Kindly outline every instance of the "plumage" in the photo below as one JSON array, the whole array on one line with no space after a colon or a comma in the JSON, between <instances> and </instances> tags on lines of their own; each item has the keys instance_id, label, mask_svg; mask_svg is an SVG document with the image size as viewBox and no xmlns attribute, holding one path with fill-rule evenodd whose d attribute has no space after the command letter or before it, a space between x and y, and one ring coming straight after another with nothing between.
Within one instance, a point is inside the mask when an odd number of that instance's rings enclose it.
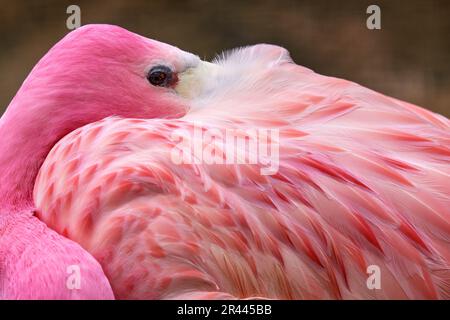
<instances>
[{"instance_id":1,"label":"plumage","mask_svg":"<svg viewBox=\"0 0 450 320\"><path fill-rule=\"evenodd\" d=\"M23 223L5 222L0 231L7 234L3 243L13 245L19 240L10 238L24 231L8 232L6 227L39 224L45 233L55 236L51 243L86 256L83 261L98 262L103 269L97 269L97 283L108 280L104 291L89 288L81 298L90 298L93 291L100 297L111 297L107 290L109 283L115 297L121 299L223 299L246 298L309 299L450 299L450 179L450 124L448 119L415 106L380 94L349 81L323 76L293 63L285 49L269 45L258 45L228 52L203 69L196 68L179 79L200 81L194 86L184 85L175 88L165 103L157 100L159 91L149 98L160 105L159 112L143 114L141 108L118 112L100 108L103 113L71 127L59 142L52 140L34 185L33 202L37 218L25 217ZM192 145L201 145L202 150L212 147L193 133L198 128L224 133L231 129L257 141L255 129L274 130L278 133L279 161L277 172L267 175L261 174L263 163L176 163L172 157L181 136ZM367 268L372 265L381 268L381 290L367 288ZM102 106L109 102L117 109L116 99L129 94L128 90L99 97ZM25 297L17 290L0 287L5 297ZM8 256L25 249L10 248L0 242L0 249ZM191 69L198 61L177 51L170 51L186 58ZM34 245L31 235L24 242L24 248ZM216 141L216 151L228 147ZM251 157L243 150L238 150L243 157ZM130 102L143 103L140 98ZM178 103L178 108L166 108Z\"/></svg>"},{"instance_id":2,"label":"plumage","mask_svg":"<svg viewBox=\"0 0 450 320\"><path fill-rule=\"evenodd\" d=\"M41 219L58 232L79 243L101 263L117 298L246 298L259 297L289 299L386 299L399 298L422 299L449 298L450 270L449 169L450 151L449 120L412 105L382 95L348 81L322 76L292 63L284 49L264 45L237 50L217 61L224 73L217 72L205 90L196 97L186 115L178 119L147 120L111 118L83 127L64 138L49 155L38 177L34 195ZM274 175L260 175L261 164L174 164L170 155L177 143L173 134L181 131L186 139L194 139L193 129L201 123L204 130L249 129L260 127L280 130L280 170ZM368 265L378 265L382 273L382 290L369 290L366 285Z\"/></svg>"}]
</instances>

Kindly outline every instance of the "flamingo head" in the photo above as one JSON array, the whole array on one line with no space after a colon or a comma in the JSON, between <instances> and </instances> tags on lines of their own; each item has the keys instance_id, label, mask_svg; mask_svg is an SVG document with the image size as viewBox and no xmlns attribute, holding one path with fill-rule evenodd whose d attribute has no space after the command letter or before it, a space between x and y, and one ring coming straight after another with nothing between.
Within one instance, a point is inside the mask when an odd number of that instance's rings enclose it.
<instances>
[{"instance_id":1,"label":"flamingo head","mask_svg":"<svg viewBox=\"0 0 450 320\"><path fill-rule=\"evenodd\" d=\"M38 63L31 72L6 111L4 118L10 116L10 123L23 123L29 130L42 129L43 125L52 127L52 133L58 132L58 138L71 131L86 124L97 121L109 116L117 116L129 118L176 118L185 115L191 107L206 99L209 105L220 104L220 97L230 95L238 97L258 88L263 92L270 79L288 74L288 72L274 72L273 66L285 62L290 62L289 55L285 49L269 45L258 45L233 51L212 63L202 61L197 56L167 44L146 38L114 25L86 25L71 32L55 45Z\"/></svg>"},{"instance_id":2,"label":"flamingo head","mask_svg":"<svg viewBox=\"0 0 450 320\"><path fill-rule=\"evenodd\" d=\"M34 68L13 100L5 115L20 115L20 120L27 120L24 115L31 115L30 122L42 124L51 122L54 126L62 126L65 133L83 125L100 120L109 116L118 116L132 118L171 118L183 116L189 108L189 99L185 92L190 86L183 82L195 83L191 76L184 78L184 73L192 74L192 70L209 63L203 62L195 55L181 50L173 46L143 37L116 26L108 25L86 25L68 34L49 51Z\"/></svg>"}]
</instances>

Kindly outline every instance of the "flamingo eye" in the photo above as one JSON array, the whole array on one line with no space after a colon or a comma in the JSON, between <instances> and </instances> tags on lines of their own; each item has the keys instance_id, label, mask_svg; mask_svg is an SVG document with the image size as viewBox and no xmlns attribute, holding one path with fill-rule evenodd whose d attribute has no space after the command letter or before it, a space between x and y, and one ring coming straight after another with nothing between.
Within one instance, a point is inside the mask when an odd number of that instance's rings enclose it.
<instances>
[{"instance_id":1,"label":"flamingo eye","mask_svg":"<svg viewBox=\"0 0 450 320\"><path fill-rule=\"evenodd\" d=\"M154 66L149 72L147 76L148 81L154 86L167 87L171 85L174 79L172 70L169 67L165 66Z\"/></svg>"}]
</instances>

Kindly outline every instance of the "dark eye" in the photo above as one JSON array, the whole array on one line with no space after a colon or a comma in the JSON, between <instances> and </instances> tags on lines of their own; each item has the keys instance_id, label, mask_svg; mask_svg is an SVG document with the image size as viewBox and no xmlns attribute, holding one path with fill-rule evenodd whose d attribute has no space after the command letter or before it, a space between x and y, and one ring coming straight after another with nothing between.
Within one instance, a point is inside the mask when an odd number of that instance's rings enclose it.
<instances>
[{"instance_id":1,"label":"dark eye","mask_svg":"<svg viewBox=\"0 0 450 320\"><path fill-rule=\"evenodd\" d=\"M173 75L172 71L169 67L165 66L154 66L149 72L147 76L148 81L154 86L167 87L171 85L173 81Z\"/></svg>"}]
</instances>

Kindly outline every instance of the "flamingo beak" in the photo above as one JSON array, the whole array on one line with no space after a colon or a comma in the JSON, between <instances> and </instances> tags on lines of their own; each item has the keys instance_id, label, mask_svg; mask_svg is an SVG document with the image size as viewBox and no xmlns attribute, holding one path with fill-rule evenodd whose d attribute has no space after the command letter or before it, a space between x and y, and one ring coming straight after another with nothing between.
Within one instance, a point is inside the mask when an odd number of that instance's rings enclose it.
<instances>
[{"instance_id":1,"label":"flamingo beak","mask_svg":"<svg viewBox=\"0 0 450 320\"><path fill-rule=\"evenodd\" d=\"M218 64L212 63L205 61L200 60L200 62L196 66L187 68L185 71L181 72L178 76L178 82L175 87L175 91L181 96L185 98L191 99L199 96L206 91L208 87L215 82L215 78L219 72L221 68Z\"/></svg>"}]
</instances>

